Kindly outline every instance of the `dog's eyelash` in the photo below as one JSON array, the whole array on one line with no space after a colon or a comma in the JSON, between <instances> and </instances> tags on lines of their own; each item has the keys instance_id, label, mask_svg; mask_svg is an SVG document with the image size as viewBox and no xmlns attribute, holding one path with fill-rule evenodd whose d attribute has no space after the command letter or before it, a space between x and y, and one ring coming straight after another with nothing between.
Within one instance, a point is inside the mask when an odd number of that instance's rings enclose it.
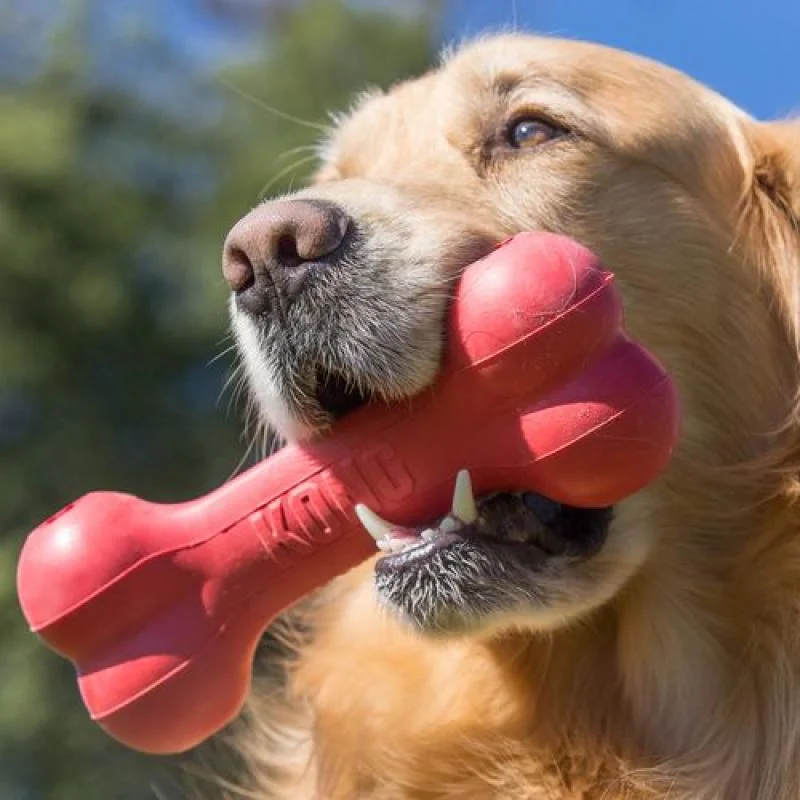
<instances>
[{"instance_id":1,"label":"dog's eyelash","mask_svg":"<svg viewBox=\"0 0 800 800\"><path fill-rule=\"evenodd\" d=\"M524 149L540 146L548 142L561 137L568 132L561 126L540 115L524 114L514 118L505 126L504 139L506 144L515 149Z\"/></svg>"},{"instance_id":2,"label":"dog's eyelash","mask_svg":"<svg viewBox=\"0 0 800 800\"><path fill-rule=\"evenodd\" d=\"M482 145L474 149L476 169L481 176L486 176L494 162L499 162L505 157L525 156L546 147L551 147L568 140L576 138L577 134L571 127L547 115L537 111L519 112L509 118L484 140ZM515 145L513 141L514 128L524 122L536 123L552 128L554 135L531 146Z\"/></svg>"}]
</instances>

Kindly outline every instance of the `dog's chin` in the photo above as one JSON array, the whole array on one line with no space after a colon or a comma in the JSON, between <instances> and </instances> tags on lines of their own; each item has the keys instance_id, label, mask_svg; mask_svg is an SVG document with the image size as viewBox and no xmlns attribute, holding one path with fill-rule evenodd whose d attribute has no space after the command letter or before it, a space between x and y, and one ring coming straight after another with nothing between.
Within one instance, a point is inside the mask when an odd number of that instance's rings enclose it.
<instances>
[{"instance_id":1,"label":"dog's chin","mask_svg":"<svg viewBox=\"0 0 800 800\"><path fill-rule=\"evenodd\" d=\"M403 548L379 559L375 566L375 585L380 600L397 617L420 632L433 635L455 635L515 626L543 627L563 600L563 585L568 583L570 573L599 552L607 538L613 509L580 509L559 504L533 493L501 493L477 500L478 518L472 524L428 529L415 541L411 536Z\"/></svg>"}]
</instances>

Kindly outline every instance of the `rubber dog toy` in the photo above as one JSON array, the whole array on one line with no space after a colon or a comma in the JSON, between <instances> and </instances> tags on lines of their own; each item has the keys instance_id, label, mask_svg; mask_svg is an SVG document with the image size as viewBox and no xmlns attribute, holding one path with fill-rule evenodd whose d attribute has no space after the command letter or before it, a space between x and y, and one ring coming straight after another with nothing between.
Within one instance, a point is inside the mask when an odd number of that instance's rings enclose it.
<instances>
[{"instance_id":1,"label":"rubber dog toy","mask_svg":"<svg viewBox=\"0 0 800 800\"><path fill-rule=\"evenodd\" d=\"M590 252L572 241L551 234L531 233L513 237L463 272L449 316L449 336L441 374L433 386L406 405L369 405L340 420L329 435L309 444L290 445L201 499L172 505L155 504L121 493L91 492L50 517L29 535L18 564L18 594L27 623L51 648L75 663L81 695L93 719L114 737L133 748L152 753L182 752L213 734L238 715L249 687L255 646L268 623L301 597L377 553L376 543L359 522L359 515L374 531L377 513L399 526L419 526L449 511L455 476L466 469L477 492L526 489L574 506L595 507L613 504L655 479L668 463L677 435L678 403L672 382L657 362L622 332L621 305L611 276ZM470 507L462 476L454 511Z\"/></svg>"}]
</instances>

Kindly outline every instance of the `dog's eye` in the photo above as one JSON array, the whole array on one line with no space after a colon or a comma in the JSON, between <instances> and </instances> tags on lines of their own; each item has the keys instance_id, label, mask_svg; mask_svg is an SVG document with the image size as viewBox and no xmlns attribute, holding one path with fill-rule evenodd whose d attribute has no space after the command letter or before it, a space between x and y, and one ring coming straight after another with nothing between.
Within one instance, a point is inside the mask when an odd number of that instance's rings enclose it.
<instances>
[{"instance_id":1,"label":"dog's eye","mask_svg":"<svg viewBox=\"0 0 800 800\"><path fill-rule=\"evenodd\" d=\"M516 149L535 147L560 136L564 134L564 130L540 118L530 117L515 120L508 128L507 136L509 144Z\"/></svg>"}]
</instances>

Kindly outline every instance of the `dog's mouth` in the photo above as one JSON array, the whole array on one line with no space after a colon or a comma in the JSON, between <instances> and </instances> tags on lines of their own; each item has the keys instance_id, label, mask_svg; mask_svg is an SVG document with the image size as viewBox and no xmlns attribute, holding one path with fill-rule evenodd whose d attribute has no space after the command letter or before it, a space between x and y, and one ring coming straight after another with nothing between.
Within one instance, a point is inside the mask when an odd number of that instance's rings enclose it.
<instances>
[{"instance_id":1,"label":"dog's mouth","mask_svg":"<svg viewBox=\"0 0 800 800\"><path fill-rule=\"evenodd\" d=\"M356 508L358 516L383 553L375 565L375 584L380 597L389 607L422 631L454 633L480 626L487 617L510 614L522 608L529 612L549 606L548 585L552 577L597 553L605 541L612 516L611 508L588 509L569 506L532 492L518 491L498 492L474 498L469 473L463 470L456 478L451 510L443 517L417 529L390 524L362 505ZM316 374L315 400L335 420L370 402L374 397L356 383L337 373L318 368Z\"/></svg>"},{"instance_id":2,"label":"dog's mouth","mask_svg":"<svg viewBox=\"0 0 800 800\"><path fill-rule=\"evenodd\" d=\"M513 608L521 603L546 605L542 582L536 578L573 562L589 558L603 546L612 516L611 508L589 509L567 506L531 492L500 492L474 499L468 472L462 472L457 476L451 511L433 525L420 528L401 527L388 523L363 506L357 508L359 519L376 541L383 555L375 564L376 587L383 600L401 612L419 628L427 630L458 630L475 624L475 620L488 614Z\"/></svg>"},{"instance_id":3,"label":"dog's mouth","mask_svg":"<svg viewBox=\"0 0 800 800\"><path fill-rule=\"evenodd\" d=\"M330 371L320 367L316 369L314 398L322 409L334 419L338 419L368 403L373 398L367 391L340 373Z\"/></svg>"}]
</instances>

